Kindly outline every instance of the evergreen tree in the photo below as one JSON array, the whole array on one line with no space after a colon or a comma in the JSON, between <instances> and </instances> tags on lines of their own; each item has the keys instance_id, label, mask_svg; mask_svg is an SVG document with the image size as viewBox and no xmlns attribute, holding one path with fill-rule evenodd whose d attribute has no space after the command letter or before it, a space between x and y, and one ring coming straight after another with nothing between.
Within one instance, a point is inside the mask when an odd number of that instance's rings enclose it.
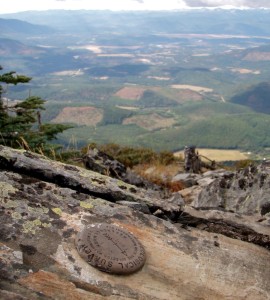
<instances>
[{"instance_id":1,"label":"evergreen tree","mask_svg":"<svg viewBox=\"0 0 270 300\"><path fill-rule=\"evenodd\" d=\"M16 85L20 83L28 83L32 78L23 75L19 75L12 71L8 73L0 74L0 144L16 148L26 148L31 150L45 153L49 150L55 148L48 142L55 139L58 134L71 127L72 126L61 124L42 124L40 111L45 109L44 106L45 101L39 97L35 96L30 96L24 100L20 101L15 104L4 103L3 93L5 92L4 85L8 86L9 84ZM1 65L0 70L2 70Z\"/></svg>"}]
</instances>

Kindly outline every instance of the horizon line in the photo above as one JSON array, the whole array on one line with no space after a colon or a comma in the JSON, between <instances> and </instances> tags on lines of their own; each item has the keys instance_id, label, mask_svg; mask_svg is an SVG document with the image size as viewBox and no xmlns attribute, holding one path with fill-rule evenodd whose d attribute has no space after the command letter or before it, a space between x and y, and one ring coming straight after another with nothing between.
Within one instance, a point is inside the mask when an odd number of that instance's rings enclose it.
<instances>
[{"instance_id":1,"label":"horizon line","mask_svg":"<svg viewBox=\"0 0 270 300\"><path fill-rule=\"evenodd\" d=\"M85 8L77 9L57 9L35 10L26 10L14 12L0 12L0 15L17 14L31 12L40 12L59 11L96 11L103 12L101 11L114 12L171 12L184 11L205 10L213 11L216 10L234 11L235 10L243 11L248 10L270 10L270 7L259 7L255 8L251 7L231 7L221 6L219 7L187 7L171 9L162 9L158 10L152 9L119 9L115 10L111 9L83 9Z\"/></svg>"}]
</instances>

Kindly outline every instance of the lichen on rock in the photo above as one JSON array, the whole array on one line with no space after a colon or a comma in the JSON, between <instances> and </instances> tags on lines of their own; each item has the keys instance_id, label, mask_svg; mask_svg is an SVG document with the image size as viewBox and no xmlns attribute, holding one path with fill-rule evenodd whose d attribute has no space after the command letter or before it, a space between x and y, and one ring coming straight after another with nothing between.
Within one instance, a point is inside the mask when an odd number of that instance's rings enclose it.
<instances>
[{"instance_id":1,"label":"lichen on rock","mask_svg":"<svg viewBox=\"0 0 270 300\"><path fill-rule=\"evenodd\" d=\"M257 191L257 203L253 194L247 199L248 187L241 192L235 203L226 198L226 209L218 206L223 201L226 193L229 197L238 183L234 174L229 179L226 174L218 175L212 173L211 180L201 180L200 192L196 191L195 197L204 195L205 198L194 210L180 194L164 196L157 190L146 189L121 182L121 179L108 177L91 171L56 162L36 154L0 146L0 297L10 299L255 299L264 300L270 298L270 253L268 245L270 245L267 198L264 198L264 191L267 190L268 177L260 178L258 184L255 181L250 189L260 188L260 192ZM144 267L130 276L109 275L94 268L81 258L75 246L75 238L87 225L96 223L117 224L135 236L145 248L146 260ZM219 184L219 189L224 189L216 196L213 193ZM220 187L221 176L226 175L223 187ZM247 214L243 213L243 207L246 207ZM243 205L236 210L237 203ZM209 195L209 204L206 198Z\"/></svg>"}]
</instances>

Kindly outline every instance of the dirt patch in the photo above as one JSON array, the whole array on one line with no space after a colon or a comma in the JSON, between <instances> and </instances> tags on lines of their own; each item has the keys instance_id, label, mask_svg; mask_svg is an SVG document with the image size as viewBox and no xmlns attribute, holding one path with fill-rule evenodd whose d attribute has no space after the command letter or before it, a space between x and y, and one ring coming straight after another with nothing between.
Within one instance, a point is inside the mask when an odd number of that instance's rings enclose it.
<instances>
[{"instance_id":1,"label":"dirt patch","mask_svg":"<svg viewBox=\"0 0 270 300\"><path fill-rule=\"evenodd\" d=\"M258 70L243 69L241 68L232 68L231 71L235 73L246 74L250 74L259 75L261 72Z\"/></svg>"},{"instance_id":2,"label":"dirt patch","mask_svg":"<svg viewBox=\"0 0 270 300\"><path fill-rule=\"evenodd\" d=\"M179 89L186 89L191 90L197 92L213 92L213 89L205 87L198 86L188 85L171 85L172 88Z\"/></svg>"},{"instance_id":3,"label":"dirt patch","mask_svg":"<svg viewBox=\"0 0 270 300\"><path fill-rule=\"evenodd\" d=\"M171 127L175 122L176 121L172 118L165 118L159 115L154 113L155 114L134 116L129 118L126 118L123 122L124 125L131 124L135 124L149 131L157 129Z\"/></svg>"},{"instance_id":4,"label":"dirt patch","mask_svg":"<svg viewBox=\"0 0 270 300\"><path fill-rule=\"evenodd\" d=\"M81 46L72 46L67 48L74 50L75 49L85 49L90 51L96 54L98 54L102 53L102 49L101 46L97 45L85 45Z\"/></svg>"},{"instance_id":5,"label":"dirt patch","mask_svg":"<svg viewBox=\"0 0 270 300\"><path fill-rule=\"evenodd\" d=\"M121 106L117 105L115 106L121 109L130 110L139 110L139 108L138 107L130 106Z\"/></svg>"},{"instance_id":6,"label":"dirt patch","mask_svg":"<svg viewBox=\"0 0 270 300\"><path fill-rule=\"evenodd\" d=\"M112 54L98 54L98 57L122 57L133 58L134 56L134 55L127 53L116 53Z\"/></svg>"},{"instance_id":7,"label":"dirt patch","mask_svg":"<svg viewBox=\"0 0 270 300\"><path fill-rule=\"evenodd\" d=\"M139 87L125 87L121 89L114 95L116 96L123 99L135 100L139 100L142 97L145 90L145 88Z\"/></svg>"},{"instance_id":8,"label":"dirt patch","mask_svg":"<svg viewBox=\"0 0 270 300\"><path fill-rule=\"evenodd\" d=\"M169 77L163 77L153 76L149 76L146 78L153 79L166 81L172 79Z\"/></svg>"},{"instance_id":9,"label":"dirt patch","mask_svg":"<svg viewBox=\"0 0 270 300\"><path fill-rule=\"evenodd\" d=\"M103 117L103 111L102 109L98 109L94 107L66 107L58 114L59 115L50 122L55 123L74 123L78 125L95 125L101 121Z\"/></svg>"},{"instance_id":10,"label":"dirt patch","mask_svg":"<svg viewBox=\"0 0 270 300\"><path fill-rule=\"evenodd\" d=\"M56 72L52 73L53 75L60 76L75 76L82 75L85 73L80 69L76 70L69 70Z\"/></svg>"},{"instance_id":11,"label":"dirt patch","mask_svg":"<svg viewBox=\"0 0 270 300\"><path fill-rule=\"evenodd\" d=\"M202 53L200 54L194 54L191 56L196 57L207 57L211 55L208 53Z\"/></svg>"}]
</instances>

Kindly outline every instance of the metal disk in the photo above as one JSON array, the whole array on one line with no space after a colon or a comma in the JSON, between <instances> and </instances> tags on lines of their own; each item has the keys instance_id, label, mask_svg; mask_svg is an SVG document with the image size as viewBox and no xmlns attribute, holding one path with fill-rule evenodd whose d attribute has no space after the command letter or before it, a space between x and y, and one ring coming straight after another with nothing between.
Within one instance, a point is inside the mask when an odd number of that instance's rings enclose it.
<instances>
[{"instance_id":1,"label":"metal disk","mask_svg":"<svg viewBox=\"0 0 270 300\"><path fill-rule=\"evenodd\" d=\"M129 274L137 271L144 265L146 258L145 251L142 245L131 233L120 227L113 225L104 223L90 224L81 232L76 236L76 247L80 255L86 262L102 271L115 274Z\"/></svg>"}]
</instances>

